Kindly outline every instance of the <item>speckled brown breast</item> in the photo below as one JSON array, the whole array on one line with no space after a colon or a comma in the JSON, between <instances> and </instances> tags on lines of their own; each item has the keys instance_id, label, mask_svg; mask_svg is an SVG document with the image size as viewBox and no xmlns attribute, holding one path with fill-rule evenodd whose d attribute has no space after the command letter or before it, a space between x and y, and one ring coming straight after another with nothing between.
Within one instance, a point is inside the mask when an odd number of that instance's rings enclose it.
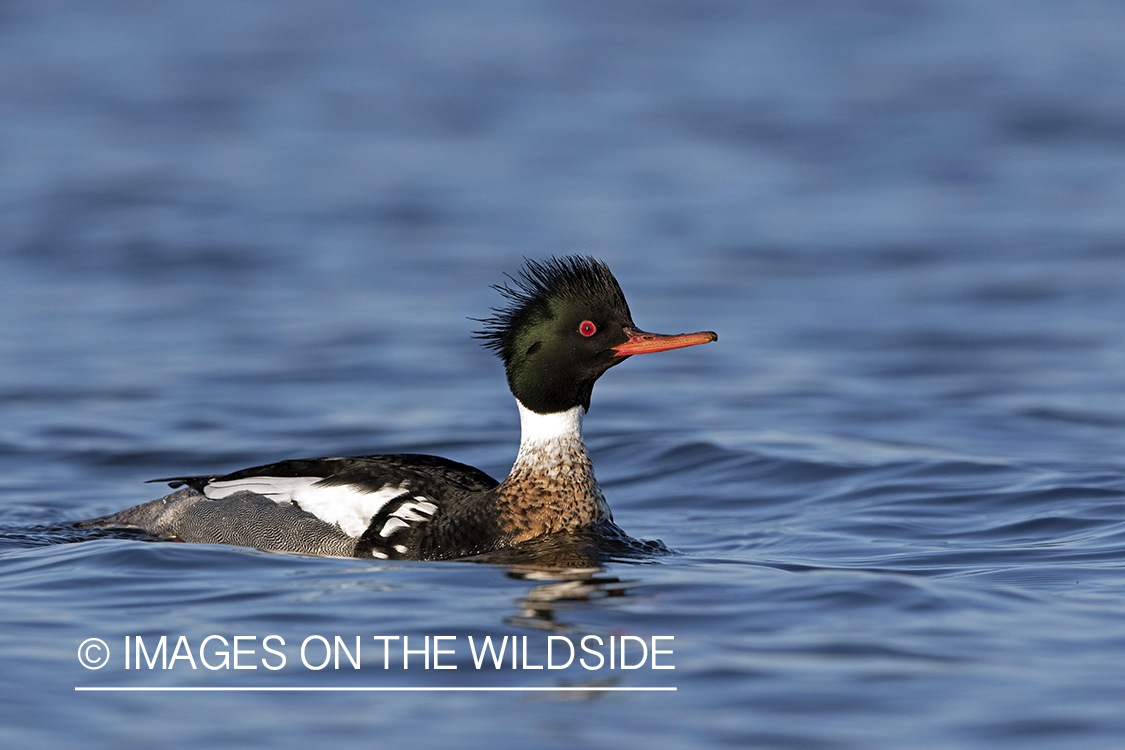
<instances>
[{"instance_id":1,"label":"speckled brown breast","mask_svg":"<svg viewBox=\"0 0 1125 750\"><path fill-rule=\"evenodd\" d=\"M595 479L592 466L581 438L564 438L546 442L522 446L515 465L509 475L497 490L497 505L501 527L513 544L547 534L587 527L612 518L608 505Z\"/></svg>"}]
</instances>

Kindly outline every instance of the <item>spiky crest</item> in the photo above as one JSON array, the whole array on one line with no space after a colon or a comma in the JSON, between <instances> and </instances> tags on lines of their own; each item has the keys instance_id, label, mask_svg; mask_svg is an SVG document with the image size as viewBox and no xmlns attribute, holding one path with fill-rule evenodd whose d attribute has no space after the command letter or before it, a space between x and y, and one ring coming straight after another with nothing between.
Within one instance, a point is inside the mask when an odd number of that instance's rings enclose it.
<instances>
[{"instance_id":1,"label":"spiky crest","mask_svg":"<svg viewBox=\"0 0 1125 750\"><path fill-rule=\"evenodd\" d=\"M514 276L505 273L510 282L492 286L511 302L506 307L492 308L494 315L488 318L474 320L483 324L483 328L473 333L473 337L484 341L483 346L495 352L501 359L508 360L511 354L511 346L519 329L524 326L537 323L551 316L551 301L568 299L577 302L593 299L606 300L608 294L612 303L620 306L625 318L629 317L628 305L617 281L606 264L590 256L564 256L538 261L525 258L525 266Z\"/></svg>"}]
</instances>

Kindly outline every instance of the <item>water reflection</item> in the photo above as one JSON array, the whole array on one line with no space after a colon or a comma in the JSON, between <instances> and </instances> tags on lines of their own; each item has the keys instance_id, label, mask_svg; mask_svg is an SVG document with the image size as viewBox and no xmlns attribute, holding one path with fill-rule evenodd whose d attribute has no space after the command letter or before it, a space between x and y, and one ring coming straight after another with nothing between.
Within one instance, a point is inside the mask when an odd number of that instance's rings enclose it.
<instances>
[{"instance_id":1,"label":"water reflection","mask_svg":"<svg viewBox=\"0 0 1125 750\"><path fill-rule=\"evenodd\" d=\"M575 623L560 622L555 614L570 609L573 602L585 602L612 597L625 597L629 595L628 587L637 581L626 581L611 575L601 575L603 569L555 569L511 568L508 573L512 578L534 581L551 581L532 588L520 602L517 612L504 620L505 624L562 634L575 630Z\"/></svg>"},{"instance_id":2,"label":"water reflection","mask_svg":"<svg viewBox=\"0 0 1125 750\"><path fill-rule=\"evenodd\" d=\"M562 533L511 548L472 558L473 562L504 565L509 577L522 581L542 582L521 599L517 613L505 619L506 624L560 633L574 630L575 624L557 620L557 612L570 609L573 602L586 602L613 597L627 597L633 580L625 580L605 572L605 564L615 561L638 563L651 562L655 557L671 553L662 542L635 540L611 523L597 529Z\"/></svg>"}]
</instances>

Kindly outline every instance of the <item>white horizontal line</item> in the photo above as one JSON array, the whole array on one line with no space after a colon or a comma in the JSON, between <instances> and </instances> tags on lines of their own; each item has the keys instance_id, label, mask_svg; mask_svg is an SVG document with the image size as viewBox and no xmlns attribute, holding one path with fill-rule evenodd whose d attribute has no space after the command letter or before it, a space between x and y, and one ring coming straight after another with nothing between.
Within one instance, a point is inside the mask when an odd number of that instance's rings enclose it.
<instances>
[{"instance_id":1,"label":"white horizontal line","mask_svg":"<svg viewBox=\"0 0 1125 750\"><path fill-rule=\"evenodd\" d=\"M384 687L327 687L269 686L260 687L248 686L178 687L157 686L153 687L103 686L94 687L74 687L75 691L126 692L377 692L515 692L528 691L551 692L598 692L627 691L638 692L677 691L677 687L583 687L577 686L555 687Z\"/></svg>"}]
</instances>

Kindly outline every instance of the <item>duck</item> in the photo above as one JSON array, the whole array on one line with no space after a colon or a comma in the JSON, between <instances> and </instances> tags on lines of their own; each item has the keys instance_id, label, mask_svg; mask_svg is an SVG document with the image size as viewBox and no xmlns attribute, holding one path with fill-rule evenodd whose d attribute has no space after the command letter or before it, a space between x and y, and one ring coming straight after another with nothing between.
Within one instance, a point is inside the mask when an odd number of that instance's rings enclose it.
<instances>
[{"instance_id":1,"label":"duck","mask_svg":"<svg viewBox=\"0 0 1125 750\"><path fill-rule=\"evenodd\" d=\"M582 434L583 419L590 407L593 385L604 373L635 355L667 351L718 341L715 331L668 335L648 333L636 327L620 285L605 263L587 255L531 260L495 288L507 301L472 334L500 358L520 415L521 437L517 457L507 477L499 482L481 470L440 456L407 454L291 459L218 475L166 477L149 481L168 484L175 492L115 514L77 523L80 528L129 529L159 540L233 545L282 552L389 560L446 560L478 556L569 533L619 533L596 477Z\"/></svg>"}]
</instances>

